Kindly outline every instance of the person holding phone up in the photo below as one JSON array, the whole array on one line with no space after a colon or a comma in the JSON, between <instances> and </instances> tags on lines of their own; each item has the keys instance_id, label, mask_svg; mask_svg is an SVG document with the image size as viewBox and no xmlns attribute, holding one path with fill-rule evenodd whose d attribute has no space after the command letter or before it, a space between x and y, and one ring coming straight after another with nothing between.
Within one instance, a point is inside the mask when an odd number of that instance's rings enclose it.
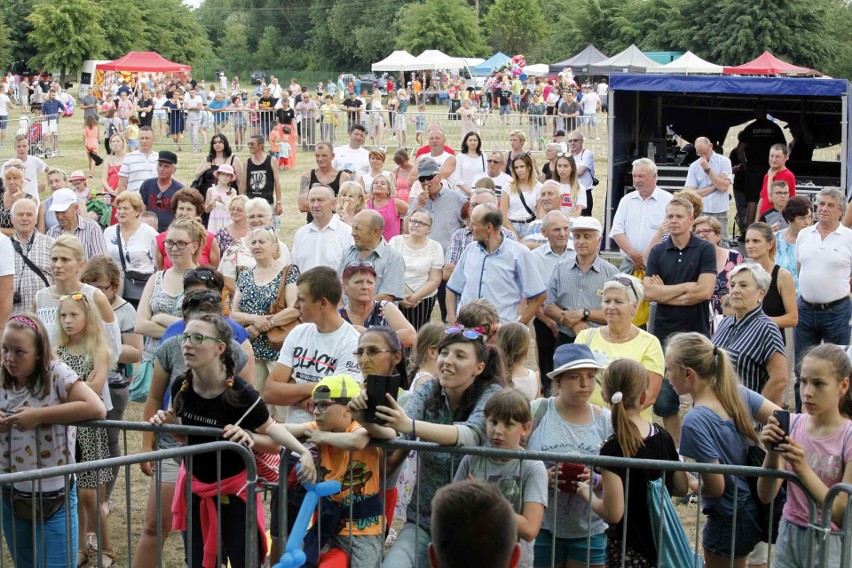
<instances>
[{"instance_id":1,"label":"person holding phone up","mask_svg":"<svg viewBox=\"0 0 852 568\"><path fill-rule=\"evenodd\" d=\"M815 498L818 509L818 525L822 526L821 511L827 491L836 483L852 483L852 397L849 392L852 367L843 347L826 343L813 348L802 361L800 383L804 414L791 414L786 411L776 411L760 434L767 451L763 466L767 468L784 468L796 474L810 494ZM798 485L789 483L775 550L775 566L785 568L806 568L808 544L812 538L809 526L807 497ZM845 512L846 499L840 498L833 502L831 529L835 533L816 539L815 559L820 556L819 546L829 546L828 565L840 566L842 540L839 532ZM781 487L780 479L761 477L757 485L759 499L765 503L771 502Z\"/></svg>"}]
</instances>

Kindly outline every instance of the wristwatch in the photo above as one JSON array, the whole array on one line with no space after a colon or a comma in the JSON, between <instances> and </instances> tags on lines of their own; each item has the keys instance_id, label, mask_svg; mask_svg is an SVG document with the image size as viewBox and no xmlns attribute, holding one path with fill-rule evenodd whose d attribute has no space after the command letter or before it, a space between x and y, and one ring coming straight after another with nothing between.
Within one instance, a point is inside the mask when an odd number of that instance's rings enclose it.
<instances>
[{"instance_id":1,"label":"wristwatch","mask_svg":"<svg viewBox=\"0 0 852 568\"><path fill-rule=\"evenodd\" d=\"M708 167L709 168L705 168L704 171L706 173L710 173L711 169Z\"/></svg>"},{"instance_id":2,"label":"wristwatch","mask_svg":"<svg viewBox=\"0 0 852 568\"><path fill-rule=\"evenodd\" d=\"M582 321L586 321L589 319L590 315L590 311L589 309L585 309L584 308L583 313Z\"/></svg>"}]
</instances>

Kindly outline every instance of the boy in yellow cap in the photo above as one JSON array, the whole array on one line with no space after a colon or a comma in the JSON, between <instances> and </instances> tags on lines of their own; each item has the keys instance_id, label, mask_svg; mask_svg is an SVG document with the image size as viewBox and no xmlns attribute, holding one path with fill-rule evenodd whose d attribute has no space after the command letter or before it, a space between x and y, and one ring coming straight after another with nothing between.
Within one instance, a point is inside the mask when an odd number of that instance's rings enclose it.
<instances>
[{"instance_id":1,"label":"boy in yellow cap","mask_svg":"<svg viewBox=\"0 0 852 568\"><path fill-rule=\"evenodd\" d=\"M337 527L323 544L319 562L319 568L345 568L349 566L381 566L384 534L384 505L381 493L380 467L381 449L366 446L371 438L366 429L353 419L347 406L348 402L360 393L361 387L353 377L341 374L322 378L312 391L312 399L308 404L308 411L312 413L315 420L304 424L286 424L290 433L318 446L320 455L319 479L323 481L336 480L341 481L342 491L330 499L338 505L339 521L335 523ZM324 505L322 525L328 526ZM305 551L309 555L310 541L306 538ZM350 505L352 509L352 520L350 524Z\"/></svg>"}]
</instances>

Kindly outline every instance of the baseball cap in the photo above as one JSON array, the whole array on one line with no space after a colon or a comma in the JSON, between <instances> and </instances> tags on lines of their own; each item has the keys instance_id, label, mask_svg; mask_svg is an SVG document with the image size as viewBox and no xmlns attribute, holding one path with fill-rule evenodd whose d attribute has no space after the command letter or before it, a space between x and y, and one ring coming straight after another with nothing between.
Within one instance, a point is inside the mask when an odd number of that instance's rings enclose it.
<instances>
[{"instance_id":1,"label":"baseball cap","mask_svg":"<svg viewBox=\"0 0 852 568\"><path fill-rule=\"evenodd\" d=\"M81 180L85 180L86 178L85 174L80 170L74 170L70 175L68 179L70 181Z\"/></svg>"},{"instance_id":2,"label":"baseball cap","mask_svg":"<svg viewBox=\"0 0 852 568\"><path fill-rule=\"evenodd\" d=\"M160 151L158 155L158 162L167 162L172 164L177 165L178 161L177 155L173 152L169 151Z\"/></svg>"},{"instance_id":3,"label":"baseball cap","mask_svg":"<svg viewBox=\"0 0 852 568\"><path fill-rule=\"evenodd\" d=\"M565 137L566 135L565 131L563 130L559 130L554 134L554 138L561 137Z\"/></svg>"},{"instance_id":4,"label":"baseball cap","mask_svg":"<svg viewBox=\"0 0 852 568\"><path fill-rule=\"evenodd\" d=\"M312 399L318 400L348 401L361 393L361 387L357 381L350 375L340 374L326 377L317 383L312 392Z\"/></svg>"},{"instance_id":5,"label":"baseball cap","mask_svg":"<svg viewBox=\"0 0 852 568\"><path fill-rule=\"evenodd\" d=\"M554 370L546 375L550 378L554 379L563 372L576 369L604 369L596 360L589 346L585 344L564 344L557 348L554 354Z\"/></svg>"},{"instance_id":6,"label":"baseball cap","mask_svg":"<svg viewBox=\"0 0 852 568\"><path fill-rule=\"evenodd\" d=\"M55 212L65 212L72 206L78 204L78 199L73 189L66 188L62 188L55 191L52 196L52 202L49 210Z\"/></svg>"},{"instance_id":7,"label":"baseball cap","mask_svg":"<svg viewBox=\"0 0 852 568\"><path fill-rule=\"evenodd\" d=\"M229 164L223 164L217 167L219 168L213 174L218 177L220 174L225 174L230 176L232 180L236 178L235 169Z\"/></svg>"},{"instance_id":8,"label":"baseball cap","mask_svg":"<svg viewBox=\"0 0 852 568\"><path fill-rule=\"evenodd\" d=\"M579 230L583 229L592 230L602 233L602 225L595 217L577 217L572 220L571 226L571 230Z\"/></svg>"},{"instance_id":9,"label":"baseball cap","mask_svg":"<svg viewBox=\"0 0 852 568\"><path fill-rule=\"evenodd\" d=\"M430 158L423 158L418 163L418 177L428 177L433 176L438 174L440 170L440 166L434 159Z\"/></svg>"}]
</instances>

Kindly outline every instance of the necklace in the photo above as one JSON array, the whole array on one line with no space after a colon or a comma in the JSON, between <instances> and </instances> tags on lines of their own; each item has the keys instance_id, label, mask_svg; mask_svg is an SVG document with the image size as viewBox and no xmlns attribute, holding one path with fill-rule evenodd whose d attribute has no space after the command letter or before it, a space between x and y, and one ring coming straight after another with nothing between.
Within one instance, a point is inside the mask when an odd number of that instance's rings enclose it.
<instances>
[{"instance_id":1,"label":"necklace","mask_svg":"<svg viewBox=\"0 0 852 568\"><path fill-rule=\"evenodd\" d=\"M632 327L632 325L630 329L626 335L622 337L616 337L612 332L608 326L607 326L601 330L605 335L605 339L611 343L624 343L628 342L633 339L636 335L636 328Z\"/></svg>"}]
</instances>

